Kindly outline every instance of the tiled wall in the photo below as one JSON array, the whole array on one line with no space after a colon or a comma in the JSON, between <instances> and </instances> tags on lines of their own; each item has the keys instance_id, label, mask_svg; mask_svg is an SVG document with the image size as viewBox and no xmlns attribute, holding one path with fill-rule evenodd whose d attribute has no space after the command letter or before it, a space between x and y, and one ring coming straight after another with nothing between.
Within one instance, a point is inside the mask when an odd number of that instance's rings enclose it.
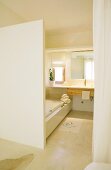
<instances>
[{"instance_id":1,"label":"tiled wall","mask_svg":"<svg viewBox=\"0 0 111 170\"><path fill-rule=\"evenodd\" d=\"M62 95L67 93L67 90L64 88L57 88L47 87L46 90L46 98L51 99L60 99Z\"/></svg>"},{"instance_id":2,"label":"tiled wall","mask_svg":"<svg viewBox=\"0 0 111 170\"><path fill-rule=\"evenodd\" d=\"M94 106L94 99L92 100L82 100L82 97L80 96L73 96L72 110L76 110L83 111L93 112Z\"/></svg>"}]
</instances>

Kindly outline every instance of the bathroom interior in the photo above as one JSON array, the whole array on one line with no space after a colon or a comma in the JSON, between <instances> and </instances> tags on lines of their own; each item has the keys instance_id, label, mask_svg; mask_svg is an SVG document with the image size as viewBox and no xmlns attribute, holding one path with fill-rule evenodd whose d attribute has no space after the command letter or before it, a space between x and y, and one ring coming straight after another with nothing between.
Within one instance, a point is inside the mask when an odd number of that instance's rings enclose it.
<instances>
[{"instance_id":1,"label":"bathroom interior","mask_svg":"<svg viewBox=\"0 0 111 170\"><path fill-rule=\"evenodd\" d=\"M111 170L111 137L110 133L111 125L111 112L110 103L111 99L110 88L111 87L110 74L111 53L109 44L111 44L110 33L111 20L110 13L111 2L108 0L104 1L90 0L67 1L33 0L24 1L20 0L0 0L0 90L0 170L37 170L68 170ZM44 15L44 22L42 19Z\"/></svg>"},{"instance_id":2,"label":"bathroom interior","mask_svg":"<svg viewBox=\"0 0 111 170\"><path fill-rule=\"evenodd\" d=\"M46 84L46 123L46 136L47 138L65 117L69 112L73 110L73 113L75 110L75 112L80 111L83 115L87 113L90 116L94 115L93 114L94 102L94 58L93 49L89 48L89 49L82 48L84 49L73 50L75 49L47 49L45 54L46 56L45 68ZM66 124L67 127L73 125L70 119L70 122ZM78 112L78 116L79 116L79 112ZM64 111L61 110L63 109Z\"/></svg>"},{"instance_id":3,"label":"bathroom interior","mask_svg":"<svg viewBox=\"0 0 111 170\"><path fill-rule=\"evenodd\" d=\"M78 47L75 41L75 49L69 43L66 34L60 36L62 40L66 35L66 43L60 45L60 38L57 37L59 46L59 48L53 44L53 48L48 42L48 47L46 47L44 55L43 54L43 20L37 20L39 21L28 22L10 26L9 27L1 28L0 33L1 52L3 55L0 59L1 68L0 66L1 79L0 90L1 95L0 100L1 106L0 111L2 119L0 119L0 137L1 157L0 166L6 168L7 162L10 162L10 169L19 165L23 168L27 168L27 163L29 169L53 169L54 167L59 170L70 167L72 169L82 169L91 162L92 158L92 117L94 97L94 64L92 42L92 37L90 42L87 42L89 36L89 32L81 32L84 41L82 47ZM9 43L11 38L13 43ZM58 166L55 162L59 161ZM47 42L47 34L45 38ZM52 36L52 42L53 42L53 34ZM80 36L78 41L80 42Z\"/></svg>"}]
</instances>

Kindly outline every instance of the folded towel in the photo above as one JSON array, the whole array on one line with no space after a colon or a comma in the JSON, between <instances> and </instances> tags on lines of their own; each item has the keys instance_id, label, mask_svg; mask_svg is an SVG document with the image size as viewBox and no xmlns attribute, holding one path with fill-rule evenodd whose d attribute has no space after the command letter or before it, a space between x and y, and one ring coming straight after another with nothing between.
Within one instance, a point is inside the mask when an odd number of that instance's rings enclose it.
<instances>
[{"instance_id":1,"label":"folded towel","mask_svg":"<svg viewBox=\"0 0 111 170\"><path fill-rule=\"evenodd\" d=\"M66 104L70 103L72 101L69 99L62 99L60 100Z\"/></svg>"},{"instance_id":2,"label":"folded towel","mask_svg":"<svg viewBox=\"0 0 111 170\"><path fill-rule=\"evenodd\" d=\"M82 100L89 100L90 98L90 91L82 91Z\"/></svg>"},{"instance_id":3,"label":"folded towel","mask_svg":"<svg viewBox=\"0 0 111 170\"><path fill-rule=\"evenodd\" d=\"M68 98L67 103L70 103L72 101L69 99Z\"/></svg>"},{"instance_id":4,"label":"folded towel","mask_svg":"<svg viewBox=\"0 0 111 170\"><path fill-rule=\"evenodd\" d=\"M66 103L67 101L67 99L61 99L62 102Z\"/></svg>"},{"instance_id":5,"label":"folded towel","mask_svg":"<svg viewBox=\"0 0 111 170\"><path fill-rule=\"evenodd\" d=\"M69 96L65 96L67 97L61 97L61 99L69 99Z\"/></svg>"},{"instance_id":6,"label":"folded towel","mask_svg":"<svg viewBox=\"0 0 111 170\"><path fill-rule=\"evenodd\" d=\"M67 94L63 94L62 97L67 96Z\"/></svg>"},{"instance_id":7,"label":"folded towel","mask_svg":"<svg viewBox=\"0 0 111 170\"><path fill-rule=\"evenodd\" d=\"M66 94L63 94L60 100L65 104L63 105L70 103L72 101L68 98L70 97Z\"/></svg>"}]
</instances>

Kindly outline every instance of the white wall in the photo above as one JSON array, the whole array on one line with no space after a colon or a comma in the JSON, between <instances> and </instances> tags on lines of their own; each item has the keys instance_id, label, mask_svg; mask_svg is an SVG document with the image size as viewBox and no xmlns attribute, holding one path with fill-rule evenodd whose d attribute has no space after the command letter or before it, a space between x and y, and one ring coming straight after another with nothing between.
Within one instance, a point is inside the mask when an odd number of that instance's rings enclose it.
<instances>
[{"instance_id":1,"label":"white wall","mask_svg":"<svg viewBox=\"0 0 111 170\"><path fill-rule=\"evenodd\" d=\"M43 78L44 80L43 63L43 21L42 20L16 25L12 26L3 28L0 29L0 138L2 138L33 146L36 147L43 148L44 146L44 105L44 85Z\"/></svg>"},{"instance_id":2,"label":"white wall","mask_svg":"<svg viewBox=\"0 0 111 170\"><path fill-rule=\"evenodd\" d=\"M93 112L94 108L94 100L90 101L92 100L82 100L82 97L80 96L73 96L73 99L72 110L84 111Z\"/></svg>"}]
</instances>

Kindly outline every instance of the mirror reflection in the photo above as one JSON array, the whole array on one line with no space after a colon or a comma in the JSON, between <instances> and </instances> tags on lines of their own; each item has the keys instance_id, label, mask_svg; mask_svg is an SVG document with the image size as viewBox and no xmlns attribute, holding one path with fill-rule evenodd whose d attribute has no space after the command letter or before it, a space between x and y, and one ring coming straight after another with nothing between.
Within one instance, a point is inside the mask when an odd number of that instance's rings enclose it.
<instances>
[{"instance_id":1,"label":"mirror reflection","mask_svg":"<svg viewBox=\"0 0 111 170\"><path fill-rule=\"evenodd\" d=\"M54 83L60 83L69 82L77 80L90 80L94 82L94 62L93 51L89 50L85 51L86 50L82 51L58 51L52 52L47 53L47 68L46 66L47 72L46 70L47 78L47 82L50 81L54 81ZM53 70L51 74L50 70Z\"/></svg>"},{"instance_id":2,"label":"mirror reflection","mask_svg":"<svg viewBox=\"0 0 111 170\"><path fill-rule=\"evenodd\" d=\"M81 79L94 80L94 64L93 51L81 51L77 52L72 52L71 55L71 79Z\"/></svg>"}]
</instances>

